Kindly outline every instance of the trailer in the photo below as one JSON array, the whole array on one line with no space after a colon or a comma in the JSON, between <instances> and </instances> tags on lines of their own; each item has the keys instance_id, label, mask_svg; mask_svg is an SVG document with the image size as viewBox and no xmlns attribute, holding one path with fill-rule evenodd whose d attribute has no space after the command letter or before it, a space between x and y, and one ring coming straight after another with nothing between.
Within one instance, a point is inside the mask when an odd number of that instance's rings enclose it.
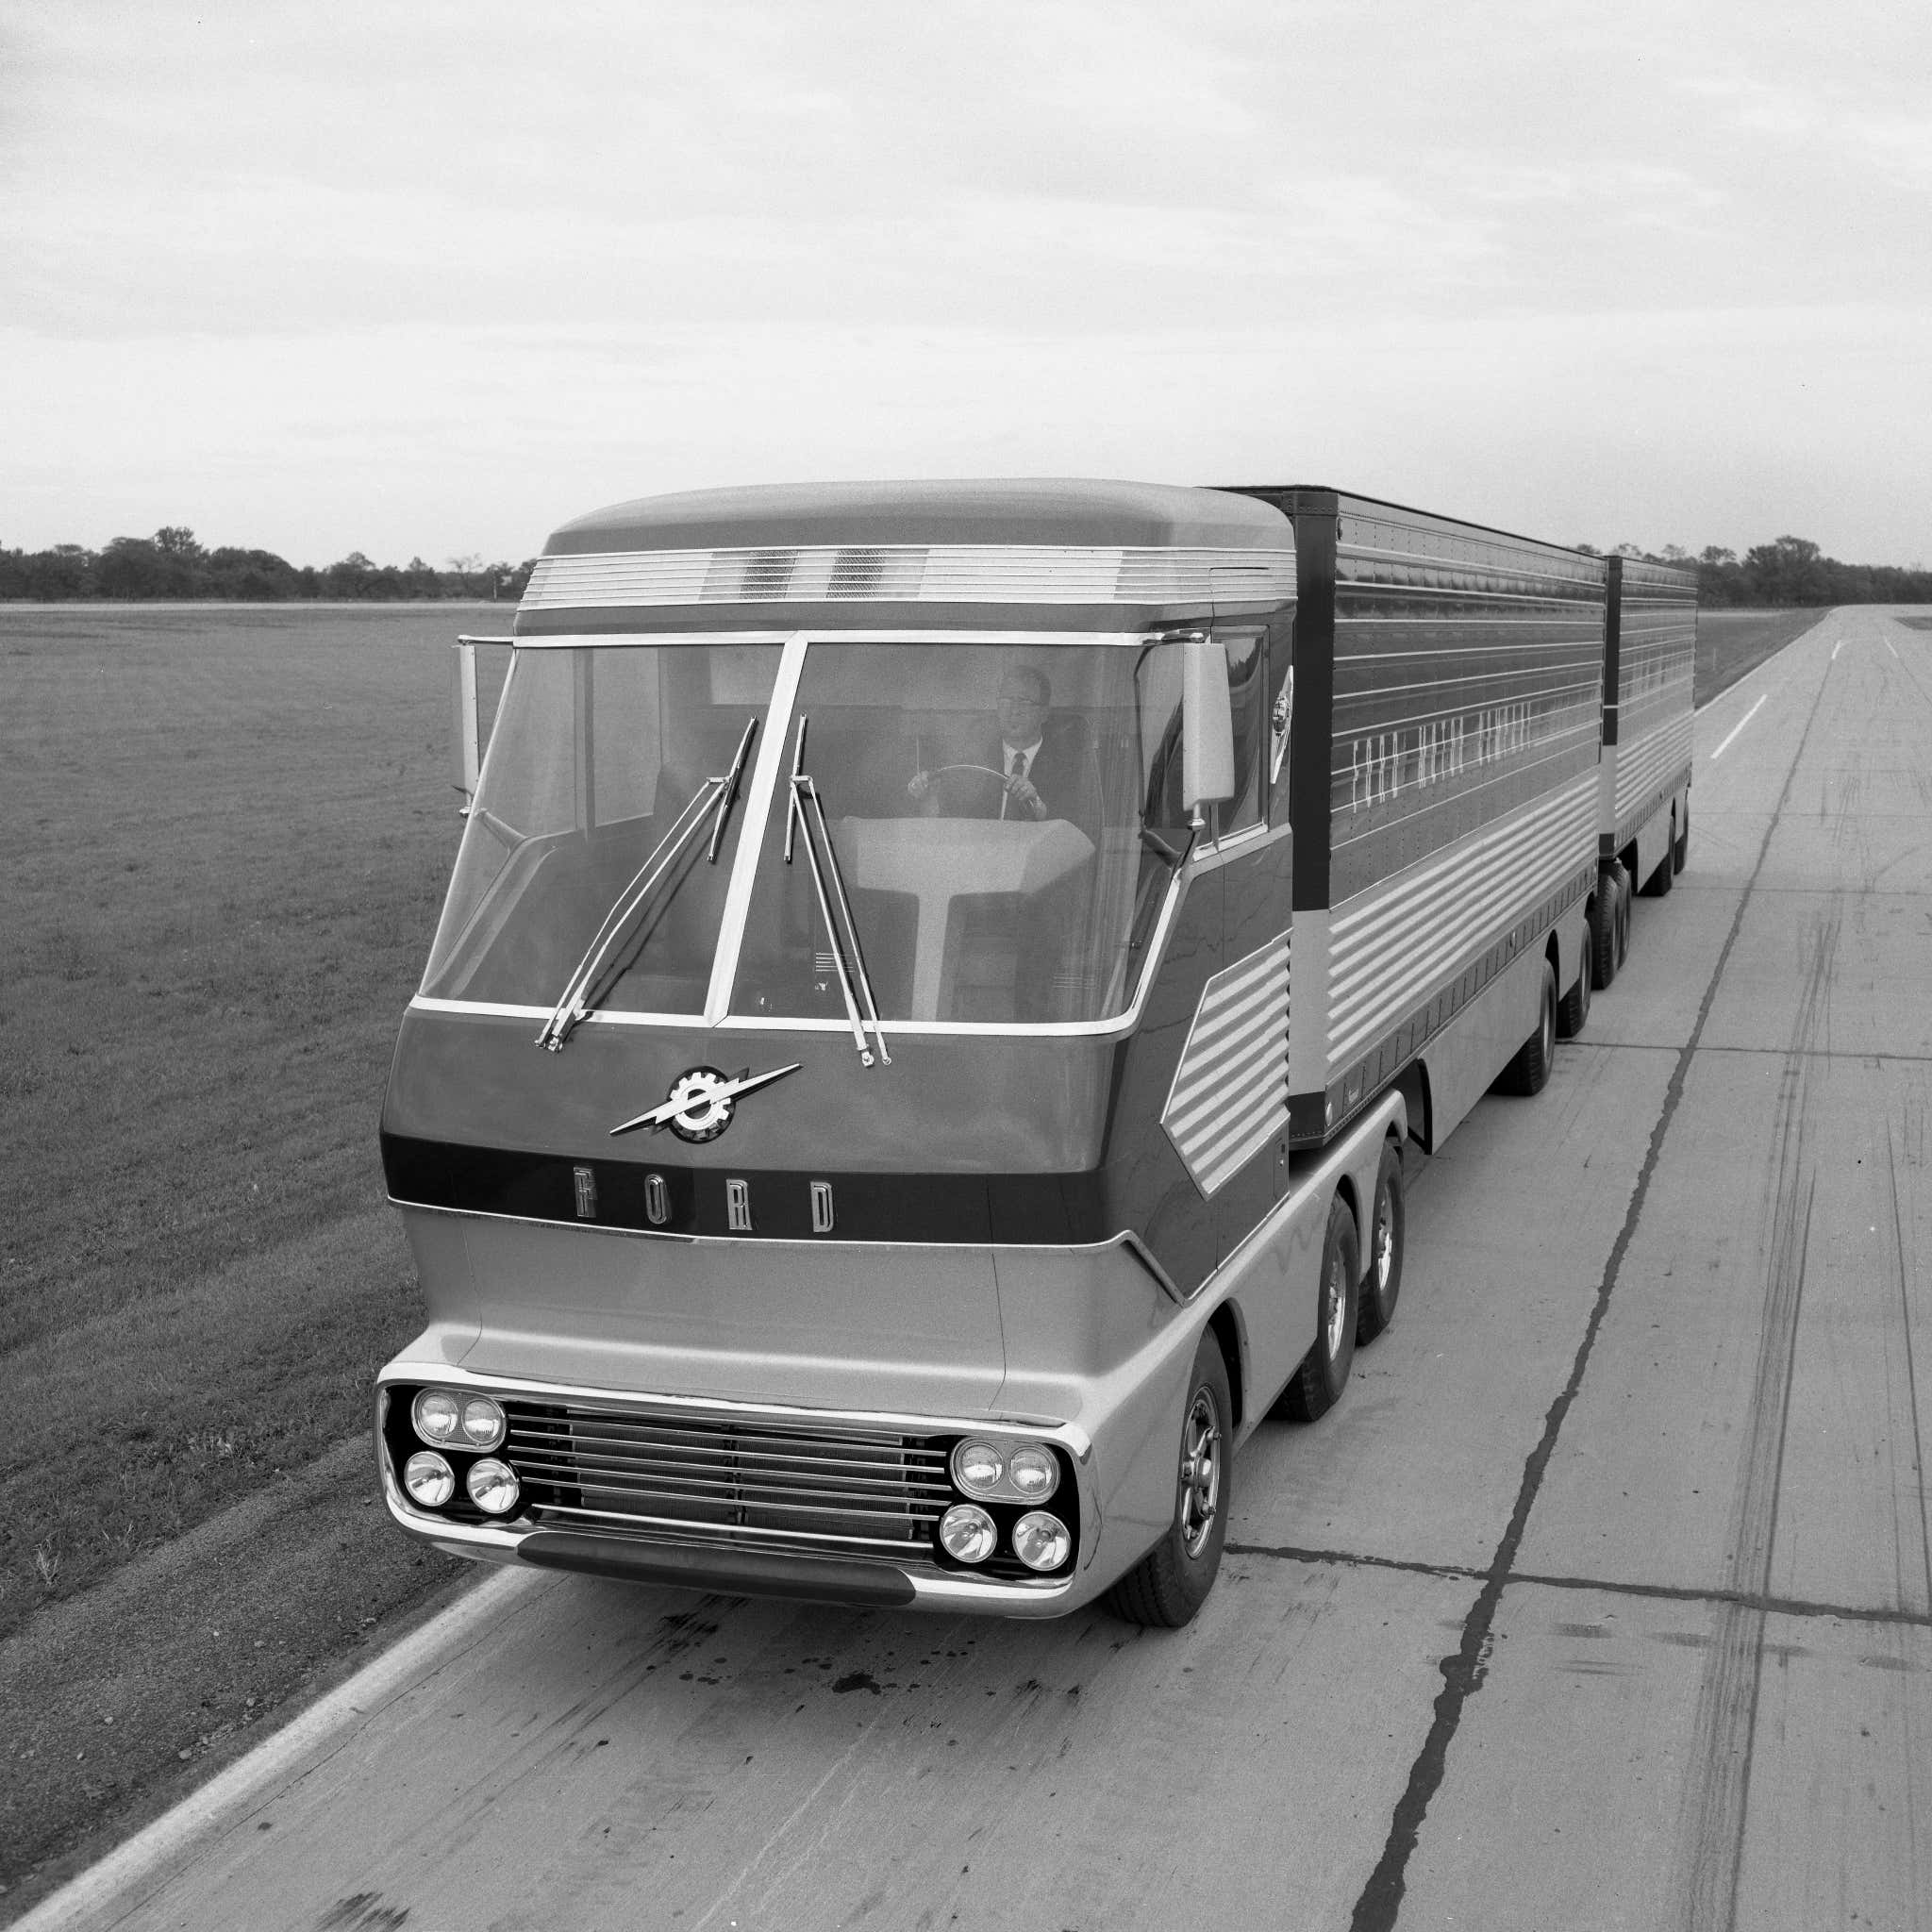
<instances>
[{"instance_id":1,"label":"trailer","mask_svg":"<svg viewBox=\"0 0 1932 1932\"><path fill-rule=\"evenodd\" d=\"M1355 1348L1388 1326L1401 1288L1405 1143L1437 1146L1491 1083L1534 1093L1588 1001L1597 906L1607 572L1602 558L1324 490L1015 481L747 489L644 499L584 516L551 538L506 639L464 641L456 659L465 833L422 986L404 1017L382 1115L382 1158L428 1304L429 1324L378 1376L376 1428L385 1497L399 1525L452 1554L646 1580L846 1602L1053 1617L1096 1599L1143 1624L1185 1624L1218 1570L1238 1445L1271 1413L1314 1420L1343 1394ZM475 651L502 642L512 660L480 762Z\"/></svg>"},{"instance_id":2,"label":"trailer","mask_svg":"<svg viewBox=\"0 0 1932 1932\"><path fill-rule=\"evenodd\" d=\"M1656 897L1668 892L1689 855L1697 580L1691 570L1619 556L1607 559L1603 728L1599 798L1600 916L1592 920L1593 983L1598 990L1609 985L1628 953L1632 893L1638 888Z\"/></svg>"}]
</instances>

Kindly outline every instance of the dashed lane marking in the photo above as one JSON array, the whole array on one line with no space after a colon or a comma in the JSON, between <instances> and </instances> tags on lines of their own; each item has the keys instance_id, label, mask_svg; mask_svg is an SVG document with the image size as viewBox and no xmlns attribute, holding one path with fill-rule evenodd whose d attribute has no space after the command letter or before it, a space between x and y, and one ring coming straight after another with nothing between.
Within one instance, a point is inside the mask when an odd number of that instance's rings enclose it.
<instances>
[{"instance_id":1,"label":"dashed lane marking","mask_svg":"<svg viewBox=\"0 0 1932 1932\"><path fill-rule=\"evenodd\" d=\"M1750 723L1766 701L1769 693L1759 696L1743 717L1732 729L1709 756L1713 761L1721 758L1728 747Z\"/></svg>"}]
</instances>

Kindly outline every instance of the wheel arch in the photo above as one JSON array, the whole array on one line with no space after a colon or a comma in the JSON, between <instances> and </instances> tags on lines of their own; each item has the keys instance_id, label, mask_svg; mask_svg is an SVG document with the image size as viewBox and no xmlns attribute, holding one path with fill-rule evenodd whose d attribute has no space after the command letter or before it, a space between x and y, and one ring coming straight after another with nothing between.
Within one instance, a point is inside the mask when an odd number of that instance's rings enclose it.
<instances>
[{"instance_id":1,"label":"wheel arch","mask_svg":"<svg viewBox=\"0 0 1932 1932\"><path fill-rule=\"evenodd\" d=\"M1246 1409L1245 1397L1247 1341L1244 1324L1237 1302L1231 1297L1219 1303L1209 1314L1207 1325L1221 1350L1228 1377L1232 1413L1230 1420L1230 1432L1240 1432Z\"/></svg>"}]
</instances>

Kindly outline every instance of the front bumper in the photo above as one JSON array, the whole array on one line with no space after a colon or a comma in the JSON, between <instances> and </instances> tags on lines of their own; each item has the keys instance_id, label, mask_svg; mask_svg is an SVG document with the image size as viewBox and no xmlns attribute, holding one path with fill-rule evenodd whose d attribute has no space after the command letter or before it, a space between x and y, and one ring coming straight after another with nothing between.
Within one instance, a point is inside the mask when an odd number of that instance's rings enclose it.
<instances>
[{"instance_id":1,"label":"front bumper","mask_svg":"<svg viewBox=\"0 0 1932 1932\"><path fill-rule=\"evenodd\" d=\"M446 1553L478 1560L575 1571L658 1585L886 1607L896 1607L1039 1618L1064 1615L1098 1594L1139 1556L1139 1548L1113 1549L1100 1506L1092 1442L1076 1424L1034 1419L892 1414L615 1392L464 1372L446 1363L401 1357L387 1366L377 1385L377 1458L386 1504L399 1526ZM1062 1485L1047 1507L1074 1519L1075 1548L1064 1571L1045 1576L977 1574L944 1557L917 1526L902 1526L900 1547L881 1550L882 1538L774 1528L758 1507L734 1509L728 1493L700 1520L674 1520L646 1507L621 1524L556 1503L560 1491L534 1482L508 1519L485 1521L475 1510L431 1511L419 1507L400 1485L399 1454L409 1442L408 1417L391 1392L427 1384L491 1394L516 1411L606 1419L618 1428L727 1443L722 1460L759 1459L756 1446L794 1431L823 1447L847 1438L874 1456L880 1441L971 1437L1047 1442L1061 1454ZM496 1454L518 1467L519 1436L513 1425L511 1441ZM588 1485L575 1493L579 1505L593 1500ZM899 1520L908 1525L918 1512L908 1504ZM714 1473L722 1455L707 1450Z\"/></svg>"}]
</instances>

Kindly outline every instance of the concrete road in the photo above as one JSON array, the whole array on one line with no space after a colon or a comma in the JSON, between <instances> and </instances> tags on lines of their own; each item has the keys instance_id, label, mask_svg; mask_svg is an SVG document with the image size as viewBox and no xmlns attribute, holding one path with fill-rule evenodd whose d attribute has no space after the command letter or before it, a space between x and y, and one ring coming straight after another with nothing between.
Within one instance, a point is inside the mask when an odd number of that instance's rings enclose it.
<instances>
[{"instance_id":1,"label":"concrete road","mask_svg":"<svg viewBox=\"0 0 1932 1932\"><path fill-rule=\"evenodd\" d=\"M1690 869L1672 897L1638 902L1633 958L1537 1101L1489 1100L1413 1184L1404 1303L1337 1413L1310 1430L1268 1424L1239 1463L1231 1545L1217 1592L1189 1631L1150 1635L1091 1613L1037 1627L861 1613L504 1574L35 1916L34 1925L357 1928L1129 1927L1916 1928L1932 1924L1932 1558L1921 1452L1932 1391L1932 635L1868 610L1835 614L1700 716Z\"/></svg>"}]
</instances>

